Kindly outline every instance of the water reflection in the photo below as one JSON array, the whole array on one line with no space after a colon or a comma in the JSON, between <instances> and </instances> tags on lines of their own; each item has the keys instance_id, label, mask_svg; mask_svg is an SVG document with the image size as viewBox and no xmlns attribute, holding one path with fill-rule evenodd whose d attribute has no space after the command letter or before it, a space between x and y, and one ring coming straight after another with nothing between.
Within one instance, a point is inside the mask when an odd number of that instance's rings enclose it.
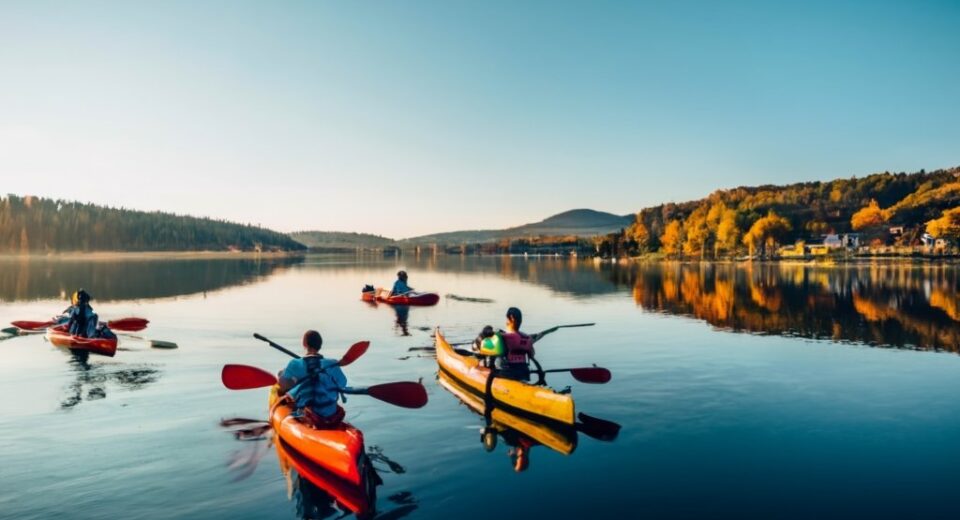
<instances>
[{"instance_id":1,"label":"water reflection","mask_svg":"<svg viewBox=\"0 0 960 520\"><path fill-rule=\"evenodd\" d=\"M71 409L85 401L93 401L107 398L108 383L114 383L124 390L137 390L157 381L159 377L160 371L147 365L132 366L128 365L102 364L90 364L88 351L69 351L70 361L70 367L75 376L74 380L66 389L65 396L61 402L61 409Z\"/></svg>"},{"instance_id":2,"label":"water reflection","mask_svg":"<svg viewBox=\"0 0 960 520\"><path fill-rule=\"evenodd\" d=\"M956 267L946 265L932 266L876 265L831 267L779 264L765 264L749 266L702 264L657 264L638 267L633 285L633 299L643 308L659 312L692 316L706 321L714 326L730 330L864 343L870 345L953 351L960 349L960 302Z\"/></svg>"},{"instance_id":3,"label":"water reflection","mask_svg":"<svg viewBox=\"0 0 960 520\"><path fill-rule=\"evenodd\" d=\"M396 317L394 330L401 336L410 336L408 323L410 310L410 305L394 305L393 309Z\"/></svg>"},{"instance_id":4,"label":"water reflection","mask_svg":"<svg viewBox=\"0 0 960 520\"><path fill-rule=\"evenodd\" d=\"M46 299L64 299L78 287L86 287L101 301L159 298L201 293L252 282L278 271L303 262L303 257L219 259L79 260L35 258L23 259L6 257L0 259L0 301L16 301Z\"/></svg>"},{"instance_id":5,"label":"water reflection","mask_svg":"<svg viewBox=\"0 0 960 520\"><path fill-rule=\"evenodd\" d=\"M507 452L512 468L518 472L526 471L530 464L532 447L543 446L568 456L576 449L578 439L577 430L570 426L549 423L531 418L519 413L499 407L485 401L483 397L468 389L442 370L437 374L440 385L456 397L475 413L484 418L484 427L481 433L481 441L486 451L492 452L496 449L499 439L508 447Z\"/></svg>"}]
</instances>

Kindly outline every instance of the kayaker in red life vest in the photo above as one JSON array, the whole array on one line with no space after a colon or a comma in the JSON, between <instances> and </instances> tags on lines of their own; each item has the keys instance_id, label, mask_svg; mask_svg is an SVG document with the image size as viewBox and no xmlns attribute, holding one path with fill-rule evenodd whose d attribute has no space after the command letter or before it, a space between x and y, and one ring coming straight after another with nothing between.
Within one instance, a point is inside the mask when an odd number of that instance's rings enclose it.
<instances>
[{"instance_id":1,"label":"kayaker in red life vest","mask_svg":"<svg viewBox=\"0 0 960 520\"><path fill-rule=\"evenodd\" d=\"M486 326L475 342L474 349L483 357L485 366L498 369L500 376L518 380L530 380L529 361L535 356L534 343L547 334L557 329L552 329L533 335L529 335L520 331L523 316L519 308L512 307L507 310L506 317L506 331L501 330L494 334L492 326Z\"/></svg>"},{"instance_id":2,"label":"kayaker in red life vest","mask_svg":"<svg viewBox=\"0 0 960 520\"><path fill-rule=\"evenodd\" d=\"M391 291L390 296L404 295L414 290L407 285L408 276L405 271L402 270L397 273L398 278L395 282Z\"/></svg>"},{"instance_id":3,"label":"kayaker in red life vest","mask_svg":"<svg viewBox=\"0 0 960 520\"><path fill-rule=\"evenodd\" d=\"M346 386L347 380L340 367L336 365L336 360L325 359L319 352L322 346L322 338L318 331L309 330L304 333L302 342L306 355L299 359L292 359L279 375L279 395L285 394L295 402L298 415L317 428L327 428L335 426L341 422L345 415L343 408L337 402L341 388Z\"/></svg>"}]
</instances>

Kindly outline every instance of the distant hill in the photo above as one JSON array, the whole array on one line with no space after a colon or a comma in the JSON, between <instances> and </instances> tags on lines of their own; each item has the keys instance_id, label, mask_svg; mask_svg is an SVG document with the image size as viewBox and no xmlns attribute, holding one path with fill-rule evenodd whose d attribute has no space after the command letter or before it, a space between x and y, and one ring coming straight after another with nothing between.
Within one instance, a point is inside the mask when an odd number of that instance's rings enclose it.
<instances>
[{"instance_id":1,"label":"distant hill","mask_svg":"<svg viewBox=\"0 0 960 520\"><path fill-rule=\"evenodd\" d=\"M440 244L481 243L491 242L509 238L518 238L536 236L572 236L587 237L615 232L630 225L634 219L633 215L624 216L588 209L575 209L551 216L539 222L498 230L474 230L450 232L427 235L405 239L401 242L405 244L421 244L436 243Z\"/></svg>"},{"instance_id":2,"label":"distant hill","mask_svg":"<svg viewBox=\"0 0 960 520\"><path fill-rule=\"evenodd\" d=\"M399 246L395 240L377 235L361 233L320 231L301 231L290 233L290 237L302 244L312 249L326 250L380 249Z\"/></svg>"},{"instance_id":3,"label":"distant hill","mask_svg":"<svg viewBox=\"0 0 960 520\"><path fill-rule=\"evenodd\" d=\"M205 218L199 218L159 212L148 212L114 208L91 204L26 196L9 195L0 199L0 253L90 252L95 251L304 251L305 246L284 234L258 227Z\"/></svg>"}]
</instances>

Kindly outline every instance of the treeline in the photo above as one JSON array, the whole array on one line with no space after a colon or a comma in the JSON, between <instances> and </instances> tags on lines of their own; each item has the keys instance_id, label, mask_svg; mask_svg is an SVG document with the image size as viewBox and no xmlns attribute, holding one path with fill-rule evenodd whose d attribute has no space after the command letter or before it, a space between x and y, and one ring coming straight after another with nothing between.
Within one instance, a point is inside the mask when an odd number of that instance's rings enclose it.
<instances>
[{"instance_id":1,"label":"treeline","mask_svg":"<svg viewBox=\"0 0 960 520\"><path fill-rule=\"evenodd\" d=\"M677 204L670 203L644 209L636 214L635 222L623 231L602 237L597 248L615 256L658 252L673 257L713 258L744 255L769 256L780 244L791 244L798 240L816 241L825 235L856 232L861 235L861 245L876 245L898 243L904 245L918 244L924 233L954 240L960 239L960 167L930 172L922 171L910 174L885 172L864 177L778 186L743 187L716 191L704 199ZM902 233L890 234L891 227L903 227Z\"/></svg>"},{"instance_id":2,"label":"treeline","mask_svg":"<svg viewBox=\"0 0 960 520\"><path fill-rule=\"evenodd\" d=\"M306 247L284 234L254 226L231 223L226 221L177 215L159 212L146 212L28 196L9 195L0 199L0 253L88 252L95 251L302 251Z\"/></svg>"},{"instance_id":3,"label":"treeline","mask_svg":"<svg viewBox=\"0 0 960 520\"><path fill-rule=\"evenodd\" d=\"M442 245L442 251L448 254L546 254L550 255L557 254L565 255L576 254L593 254L596 250L596 240L592 241L575 235L566 235L562 236L535 236L524 238L504 238L494 242L463 243L458 245Z\"/></svg>"}]
</instances>

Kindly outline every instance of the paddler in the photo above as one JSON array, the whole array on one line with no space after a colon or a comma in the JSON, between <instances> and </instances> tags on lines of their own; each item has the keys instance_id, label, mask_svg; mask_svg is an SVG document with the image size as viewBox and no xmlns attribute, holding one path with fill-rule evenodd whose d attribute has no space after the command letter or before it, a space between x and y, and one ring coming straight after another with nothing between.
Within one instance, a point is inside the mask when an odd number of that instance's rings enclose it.
<instances>
[{"instance_id":1,"label":"paddler","mask_svg":"<svg viewBox=\"0 0 960 520\"><path fill-rule=\"evenodd\" d=\"M398 278L395 282L391 291L390 296L394 296L403 295L412 291L413 289L407 285L408 275L403 269L396 274Z\"/></svg>"},{"instance_id":2,"label":"paddler","mask_svg":"<svg viewBox=\"0 0 960 520\"><path fill-rule=\"evenodd\" d=\"M346 412L337 402L341 389L347 385L347 379L335 360L325 359L319 352L322 346L322 338L318 331L309 330L304 333L302 343L305 350L304 357L291 360L286 367L279 375L279 394L289 396L296 404L297 414L317 428L327 428L334 427L342 421Z\"/></svg>"},{"instance_id":3,"label":"paddler","mask_svg":"<svg viewBox=\"0 0 960 520\"><path fill-rule=\"evenodd\" d=\"M67 329L70 334L81 337L96 337L98 321L98 317L90 305L91 296L82 288L72 294L71 300L72 306L65 311L68 315L67 325Z\"/></svg>"},{"instance_id":4,"label":"paddler","mask_svg":"<svg viewBox=\"0 0 960 520\"><path fill-rule=\"evenodd\" d=\"M522 320L522 313L519 308L511 307L506 311L506 331L502 330L494 333L491 326L486 326L475 342L475 350L485 358L485 366L498 369L500 376L512 379L526 381L530 379L529 361L533 359L535 352L533 344L547 334L558 329L549 329L540 333L529 335L520 331Z\"/></svg>"}]
</instances>

